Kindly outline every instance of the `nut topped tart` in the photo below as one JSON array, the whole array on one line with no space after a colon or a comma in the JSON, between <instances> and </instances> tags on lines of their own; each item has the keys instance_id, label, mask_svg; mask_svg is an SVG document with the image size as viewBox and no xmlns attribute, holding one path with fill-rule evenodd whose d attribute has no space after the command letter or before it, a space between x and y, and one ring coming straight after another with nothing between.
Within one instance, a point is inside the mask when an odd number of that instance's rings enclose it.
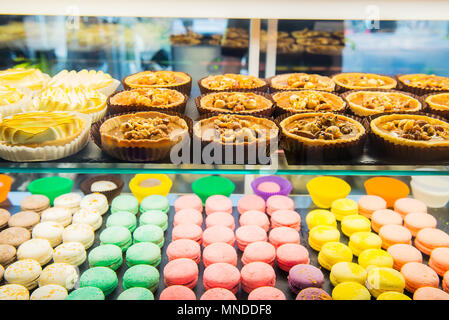
<instances>
[{"instance_id":1,"label":"nut topped tart","mask_svg":"<svg viewBox=\"0 0 449 320\"><path fill-rule=\"evenodd\" d=\"M140 88L138 89L133 89L118 92L109 97L108 102L110 113L115 113L133 111L148 111L152 110L163 111L176 111L181 113L184 111L187 100L187 96L176 90L161 88Z\"/></svg>"},{"instance_id":2,"label":"nut topped tart","mask_svg":"<svg viewBox=\"0 0 449 320\"><path fill-rule=\"evenodd\" d=\"M35 110L44 111L74 111L86 114L91 117L92 122L95 122L101 119L106 113L106 101L107 97L99 91L81 87L73 88L47 87L37 96L33 100L33 106Z\"/></svg>"},{"instance_id":3,"label":"nut topped tart","mask_svg":"<svg viewBox=\"0 0 449 320\"><path fill-rule=\"evenodd\" d=\"M406 111L409 112L414 112L422 110L422 103L417 99L406 93L398 91L350 91L343 94L352 112L359 116L368 116L381 113L402 112Z\"/></svg>"},{"instance_id":4,"label":"nut topped tart","mask_svg":"<svg viewBox=\"0 0 449 320\"><path fill-rule=\"evenodd\" d=\"M33 91L37 91L42 89L49 80L50 76L42 72L38 69L32 68L13 68L0 71L0 85L5 86L5 85L16 88L27 88Z\"/></svg>"},{"instance_id":5,"label":"nut topped tart","mask_svg":"<svg viewBox=\"0 0 449 320\"><path fill-rule=\"evenodd\" d=\"M101 137L101 145L102 149L112 156L122 160L133 161L153 161L163 159L169 155L170 149L188 135L189 128L187 123L183 118L176 116L153 111L141 112L116 116L108 119L102 123L99 129L99 133Z\"/></svg>"},{"instance_id":6,"label":"nut topped tart","mask_svg":"<svg viewBox=\"0 0 449 320\"><path fill-rule=\"evenodd\" d=\"M198 109L201 114L213 112L224 113L249 114L252 115L270 115L272 111L273 102L262 94L250 92L219 92L217 93L211 93L198 97L196 101Z\"/></svg>"},{"instance_id":7,"label":"nut topped tart","mask_svg":"<svg viewBox=\"0 0 449 320\"><path fill-rule=\"evenodd\" d=\"M198 81L201 93L203 94L211 92L226 91L266 91L267 87L267 83L263 79L253 76L248 75L236 74L227 73L222 75L213 75L203 78Z\"/></svg>"},{"instance_id":8,"label":"nut topped tart","mask_svg":"<svg viewBox=\"0 0 449 320\"><path fill-rule=\"evenodd\" d=\"M126 90L130 89L139 88L167 88L177 90L188 95L190 94L191 84L192 79L187 73L174 71L169 71L163 70L161 71L145 71L136 73L128 76L123 79L122 82L123 85Z\"/></svg>"},{"instance_id":9,"label":"nut topped tart","mask_svg":"<svg viewBox=\"0 0 449 320\"><path fill-rule=\"evenodd\" d=\"M339 90L349 90L372 89L393 89L396 87L397 83L395 79L391 77L387 76L369 73L341 73L336 75L332 78Z\"/></svg>"},{"instance_id":10,"label":"nut topped tart","mask_svg":"<svg viewBox=\"0 0 449 320\"><path fill-rule=\"evenodd\" d=\"M447 77L433 75L421 74L409 74L405 75L401 75L397 77L400 85L402 89L416 94L420 95L428 93L435 93L449 90L449 78Z\"/></svg>"},{"instance_id":11,"label":"nut topped tart","mask_svg":"<svg viewBox=\"0 0 449 320\"><path fill-rule=\"evenodd\" d=\"M5 118L0 121L0 157L7 160L14 161L38 161L59 159L74 154L83 148L87 142L91 121L89 116L80 113L61 111L54 111L48 112L37 111L17 114Z\"/></svg>"},{"instance_id":12,"label":"nut topped tart","mask_svg":"<svg viewBox=\"0 0 449 320\"><path fill-rule=\"evenodd\" d=\"M270 83L270 91L290 90L305 89L310 89L326 91L334 91L335 85L331 78L323 76L317 74L295 73L289 73L275 76L271 78Z\"/></svg>"},{"instance_id":13,"label":"nut topped tart","mask_svg":"<svg viewBox=\"0 0 449 320\"><path fill-rule=\"evenodd\" d=\"M108 74L101 71L82 69L84 70L79 71L71 70L73 71L63 70L54 76L47 84L47 86L52 87L66 88L70 89L77 88L86 88L94 90L98 90L102 93L107 96L111 94L116 90L120 83L119 81L113 78Z\"/></svg>"},{"instance_id":14,"label":"nut topped tart","mask_svg":"<svg viewBox=\"0 0 449 320\"><path fill-rule=\"evenodd\" d=\"M342 98L334 94L328 92L312 90L302 90L300 91L283 91L275 93L272 97L280 111L285 112L299 113L300 112L323 111L343 111L347 105Z\"/></svg>"},{"instance_id":15,"label":"nut topped tart","mask_svg":"<svg viewBox=\"0 0 449 320\"><path fill-rule=\"evenodd\" d=\"M23 112L29 109L32 96L32 91L26 88L17 88L11 87L7 85L0 85L0 117L5 117L17 113Z\"/></svg>"},{"instance_id":16,"label":"nut topped tart","mask_svg":"<svg viewBox=\"0 0 449 320\"><path fill-rule=\"evenodd\" d=\"M430 112L438 114L444 116L444 117L449 118L449 92L446 93L432 94L423 97L424 100L427 104L430 110Z\"/></svg>"}]
</instances>

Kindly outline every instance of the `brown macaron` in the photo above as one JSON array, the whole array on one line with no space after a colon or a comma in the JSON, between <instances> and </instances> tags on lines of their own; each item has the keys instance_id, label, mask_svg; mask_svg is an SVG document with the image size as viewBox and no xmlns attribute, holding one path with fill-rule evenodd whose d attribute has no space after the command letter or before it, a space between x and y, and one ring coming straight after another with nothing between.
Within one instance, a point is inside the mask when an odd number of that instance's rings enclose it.
<instances>
[{"instance_id":1,"label":"brown macaron","mask_svg":"<svg viewBox=\"0 0 449 320\"><path fill-rule=\"evenodd\" d=\"M22 227L10 227L0 232L0 244L7 244L13 246L17 248L19 246L24 242L30 239L31 237L31 232L28 230Z\"/></svg>"},{"instance_id":2,"label":"brown macaron","mask_svg":"<svg viewBox=\"0 0 449 320\"><path fill-rule=\"evenodd\" d=\"M23 212L24 211L33 211L37 213L39 213L46 209L50 207L50 202L49 198L43 195L35 194L36 195L31 195L26 197L22 200L20 205Z\"/></svg>"},{"instance_id":3,"label":"brown macaron","mask_svg":"<svg viewBox=\"0 0 449 320\"><path fill-rule=\"evenodd\" d=\"M0 208L0 231L8 225L8 221L11 215L10 215L9 211L8 211L4 209Z\"/></svg>"},{"instance_id":4,"label":"brown macaron","mask_svg":"<svg viewBox=\"0 0 449 320\"><path fill-rule=\"evenodd\" d=\"M40 221L40 215L37 213L33 211L21 211L11 216L8 222L9 227L22 227L28 229L30 232L34 226Z\"/></svg>"},{"instance_id":5,"label":"brown macaron","mask_svg":"<svg viewBox=\"0 0 449 320\"><path fill-rule=\"evenodd\" d=\"M5 244L0 244L0 265L4 267L5 268L16 260L16 249L14 246Z\"/></svg>"}]
</instances>

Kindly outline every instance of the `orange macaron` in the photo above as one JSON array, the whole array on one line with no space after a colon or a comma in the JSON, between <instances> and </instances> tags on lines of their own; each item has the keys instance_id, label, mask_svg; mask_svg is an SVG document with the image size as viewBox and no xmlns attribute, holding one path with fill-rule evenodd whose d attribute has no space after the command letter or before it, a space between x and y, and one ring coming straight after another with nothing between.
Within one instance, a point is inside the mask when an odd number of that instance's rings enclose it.
<instances>
[{"instance_id":1,"label":"orange macaron","mask_svg":"<svg viewBox=\"0 0 449 320\"><path fill-rule=\"evenodd\" d=\"M374 212L371 216L371 224L372 228L375 232L379 232L380 228L386 225L394 224L395 225L402 225L403 221L402 216L398 213L392 210L388 209L382 209Z\"/></svg>"},{"instance_id":2,"label":"orange macaron","mask_svg":"<svg viewBox=\"0 0 449 320\"><path fill-rule=\"evenodd\" d=\"M415 239L414 244L421 252L429 256L433 250L440 247L444 247L449 248L449 235L443 231L439 229L431 228L425 228L420 230L417 234Z\"/></svg>"},{"instance_id":3,"label":"orange macaron","mask_svg":"<svg viewBox=\"0 0 449 320\"><path fill-rule=\"evenodd\" d=\"M410 213L417 213L415 212L427 213L427 207L425 203L419 200L411 198L401 198L397 200L396 200L394 204L394 211L398 212L399 213L404 217Z\"/></svg>"},{"instance_id":4,"label":"orange macaron","mask_svg":"<svg viewBox=\"0 0 449 320\"><path fill-rule=\"evenodd\" d=\"M442 248L437 248L432 251L429 260L428 264L438 275L443 276L448 270L449 272L449 248L441 247Z\"/></svg>"},{"instance_id":5,"label":"orange macaron","mask_svg":"<svg viewBox=\"0 0 449 320\"><path fill-rule=\"evenodd\" d=\"M412 235L410 231L406 228L402 226L396 225L386 225L381 227L379 231L379 236L382 241L382 248L387 249L392 245L400 243L411 244Z\"/></svg>"},{"instance_id":6,"label":"orange macaron","mask_svg":"<svg viewBox=\"0 0 449 320\"><path fill-rule=\"evenodd\" d=\"M411 293L413 293L418 289L422 287L430 287L439 288L439 278L437 274L433 269L426 265L422 263L416 262L409 262L404 265L401 269L401 273L405 279L405 289Z\"/></svg>"},{"instance_id":7,"label":"orange macaron","mask_svg":"<svg viewBox=\"0 0 449 320\"><path fill-rule=\"evenodd\" d=\"M426 213L411 213L404 217L404 226L409 229L414 237L416 237L416 235L421 229L428 228L436 228L437 224L437 220L431 215Z\"/></svg>"},{"instance_id":8,"label":"orange macaron","mask_svg":"<svg viewBox=\"0 0 449 320\"><path fill-rule=\"evenodd\" d=\"M444 274L442 282L442 286L443 290L447 292L448 294L449 292L449 271L448 271Z\"/></svg>"},{"instance_id":9,"label":"orange macaron","mask_svg":"<svg viewBox=\"0 0 449 320\"><path fill-rule=\"evenodd\" d=\"M409 262L415 262L422 263L423 258L421 252L413 246L408 244L404 244L400 243L401 244L395 244L389 247L387 251L393 258L393 268L400 271L403 265Z\"/></svg>"}]
</instances>

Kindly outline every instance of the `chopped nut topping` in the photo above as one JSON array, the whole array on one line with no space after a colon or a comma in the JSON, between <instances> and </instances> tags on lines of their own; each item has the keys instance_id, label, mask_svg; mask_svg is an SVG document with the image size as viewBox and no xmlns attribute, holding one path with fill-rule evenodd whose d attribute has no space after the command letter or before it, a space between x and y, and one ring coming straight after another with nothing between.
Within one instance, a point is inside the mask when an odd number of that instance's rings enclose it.
<instances>
[{"instance_id":1,"label":"chopped nut topping","mask_svg":"<svg viewBox=\"0 0 449 320\"><path fill-rule=\"evenodd\" d=\"M125 139L151 139L155 140L163 138L169 136L169 120L167 119L157 117L153 118L146 118L136 117L125 122L120 125L120 130L123 134Z\"/></svg>"},{"instance_id":2,"label":"chopped nut topping","mask_svg":"<svg viewBox=\"0 0 449 320\"><path fill-rule=\"evenodd\" d=\"M332 105L330 101L327 100L323 94L316 92L308 92L307 95L301 97L295 94L292 94L289 99L290 104L293 108L303 110L328 111L332 110Z\"/></svg>"},{"instance_id":3,"label":"chopped nut topping","mask_svg":"<svg viewBox=\"0 0 449 320\"><path fill-rule=\"evenodd\" d=\"M406 109L412 108L412 98L403 98L406 96L401 96L401 99L394 99L386 94L381 94L377 95L365 95L363 100L362 107L373 110L387 111L391 112L392 111L400 111Z\"/></svg>"},{"instance_id":4,"label":"chopped nut topping","mask_svg":"<svg viewBox=\"0 0 449 320\"><path fill-rule=\"evenodd\" d=\"M233 115L220 115L214 121L215 137L223 142L227 143L244 142L249 142L254 141L261 137L265 135L262 128L254 124L249 121L239 118Z\"/></svg>"},{"instance_id":5,"label":"chopped nut topping","mask_svg":"<svg viewBox=\"0 0 449 320\"><path fill-rule=\"evenodd\" d=\"M412 140L422 140L426 141L433 140L449 140L449 129L445 128L440 125L432 125L424 120L404 119L399 120L395 120L387 122L383 124L383 128L396 136L407 139Z\"/></svg>"},{"instance_id":6,"label":"chopped nut topping","mask_svg":"<svg viewBox=\"0 0 449 320\"><path fill-rule=\"evenodd\" d=\"M312 118L306 118L298 120L287 130L292 134L293 134L311 139L315 139L334 140L344 138L347 136L357 133L357 129L355 125L347 121L340 119L335 115L331 114L327 114L323 116Z\"/></svg>"},{"instance_id":7,"label":"chopped nut topping","mask_svg":"<svg viewBox=\"0 0 449 320\"><path fill-rule=\"evenodd\" d=\"M153 89L135 89L128 91L122 91L111 97L111 103L115 104L124 105L136 105L149 107L158 106L164 106L179 102L180 102L180 94L173 90L167 89L162 89L157 88Z\"/></svg>"},{"instance_id":8,"label":"chopped nut topping","mask_svg":"<svg viewBox=\"0 0 449 320\"><path fill-rule=\"evenodd\" d=\"M212 103L214 108L225 109L231 110L236 112L256 109L258 106L256 99L255 94L251 93L219 93L221 94L214 95L214 99Z\"/></svg>"},{"instance_id":9,"label":"chopped nut topping","mask_svg":"<svg viewBox=\"0 0 449 320\"><path fill-rule=\"evenodd\" d=\"M220 89L218 90L227 89L251 89L260 87L265 83L257 77L251 76L247 76L239 74L225 74L221 75L211 76L205 79L206 81L204 82L208 88L213 89Z\"/></svg>"},{"instance_id":10,"label":"chopped nut topping","mask_svg":"<svg viewBox=\"0 0 449 320\"><path fill-rule=\"evenodd\" d=\"M432 75L417 74L415 75L409 75L403 76L403 82L409 85L429 89L442 89L446 90L449 89L449 78L440 76Z\"/></svg>"},{"instance_id":11,"label":"chopped nut topping","mask_svg":"<svg viewBox=\"0 0 449 320\"><path fill-rule=\"evenodd\" d=\"M162 72L156 72L148 73L143 75L137 79L136 83L142 85L166 85L173 84L177 83L177 79L174 74L173 74L169 72L165 72L161 71Z\"/></svg>"}]
</instances>

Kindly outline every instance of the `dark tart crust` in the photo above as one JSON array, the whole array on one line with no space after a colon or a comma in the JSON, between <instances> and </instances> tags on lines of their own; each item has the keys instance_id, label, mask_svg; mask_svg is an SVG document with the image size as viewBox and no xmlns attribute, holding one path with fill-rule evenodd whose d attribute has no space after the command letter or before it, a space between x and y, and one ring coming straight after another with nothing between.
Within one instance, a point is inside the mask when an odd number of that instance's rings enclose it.
<instances>
[{"instance_id":1,"label":"dark tart crust","mask_svg":"<svg viewBox=\"0 0 449 320\"><path fill-rule=\"evenodd\" d=\"M449 92L445 92L443 93L431 94L423 96L422 98L425 102L428 108L429 112L442 116L445 118L449 119Z\"/></svg>"}]
</instances>

